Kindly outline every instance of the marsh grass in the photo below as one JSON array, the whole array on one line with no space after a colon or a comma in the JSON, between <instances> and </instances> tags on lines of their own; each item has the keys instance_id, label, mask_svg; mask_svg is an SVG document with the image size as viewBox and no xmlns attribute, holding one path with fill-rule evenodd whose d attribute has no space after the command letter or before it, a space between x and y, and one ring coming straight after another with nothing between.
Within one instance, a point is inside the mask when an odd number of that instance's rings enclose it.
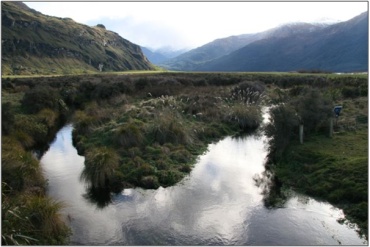
<instances>
[{"instance_id":1,"label":"marsh grass","mask_svg":"<svg viewBox=\"0 0 370 247\"><path fill-rule=\"evenodd\" d=\"M145 139L143 131L143 123L142 123L138 121L130 121L126 123L125 123L119 127L118 128L115 132L116 139L119 144L120 145L125 148L135 147L143 145L144 139Z\"/></svg>"},{"instance_id":2,"label":"marsh grass","mask_svg":"<svg viewBox=\"0 0 370 247\"><path fill-rule=\"evenodd\" d=\"M119 162L119 157L115 151L106 147L97 147L87 151L85 155L85 167L81 174L81 179L89 183L92 187L96 188L103 187L108 187L115 174L115 170L118 168Z\"/></svg>"},{"instance_id":3,"label":"marsh grass","mask_svg":"<svg viewBox=\"0 0 370 247\"><path fill-rule=\"evenodd\" d=\"M230 112L226 117L226 121L230 123L231 124L235 124L243 131L253 130L259 127L260 124L262 120L262 116L260 108L256 106L249 106L242 104L239 104L232 106Z\"/></svg>"},{"instance_id":4,"label":"marsh grass","mask_svg":"<svg viewBox=\"0 0 370 247\"><path fill-rule=\"evenodd\" d=\"M165 111L158 114L156 119L154 121L148 128L148 134L152 137L154 142L157 142L162 145L166 143L181 144L190 144L193 139L192 134L190 129L188 129L180 115L176 115L169 111Z\"/></svg>"}]
</instances>

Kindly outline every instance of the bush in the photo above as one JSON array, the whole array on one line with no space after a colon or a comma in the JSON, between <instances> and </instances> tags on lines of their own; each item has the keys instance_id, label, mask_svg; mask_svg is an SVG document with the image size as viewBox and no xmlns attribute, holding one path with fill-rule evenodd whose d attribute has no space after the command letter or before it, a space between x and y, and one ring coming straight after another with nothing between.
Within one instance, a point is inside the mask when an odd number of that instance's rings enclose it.
<instances>
[{"instance_id":1,"label":"bush","mask_svg":"<svg viewBox=\"0 0 370 247\"><path fill-rule=\"evenodd\" d=\"M308 88L302 92L296 99L292 100L291 104L295 107L299 121L304 124L304 130L306 135L319 129L322 125L327 123L329 118L332 116L332 107L333 107L332 103L329 99L325 98L319 89Z\"/></svg>"},{"instance_id":2,"label":"bush","mask_svg":"<svg viewBox=\"0 0 370 247\"><path fill-rule=\"evenodd\" d=\"M2 103L1 112L1 114L2 134L9 134L11 130L14 126L15 117L14 116L15 113L10 102L6 102L8 103Z\"/></svg>"},{"instance_id":3,"label":"bush","mask_svg":"<svg viewBox=\"0 0 370 247\"><path fill-rule=\"evenodd\" d=\"M25 109L30 113L36 113L45 108L48 108L54 110L59 110L59 101L61 98L58 92L54 89L49 86L37 86L32 89L26 92L21 102L22 106Z\"/></svg>"},{"instance_id":4,"label":"bush","mask_svg":"<svg viewBox=\"0 0 370 247\"><path fill-rule=\"evenodd\" d=\"M145 176L141 178L140 183L143 188L150 189L157 189L160 185L158 181L158 178L155 176Z\"/></svg>"},{"instance_id":5,"label":"bush","mask_svg":"<svg viewBox=\"0 0 370 247\"><path fill-rule=\"evenodd\" d=\"M270 114L269 123L265 127L265 133L269 140L269 157L271 161L275 161L275 159L280 157L290 141L292 136L296 135L298 128L299 122L295 110L291 106L282 104L277 106L270 109Z\"/></svg>"}]
</instances>

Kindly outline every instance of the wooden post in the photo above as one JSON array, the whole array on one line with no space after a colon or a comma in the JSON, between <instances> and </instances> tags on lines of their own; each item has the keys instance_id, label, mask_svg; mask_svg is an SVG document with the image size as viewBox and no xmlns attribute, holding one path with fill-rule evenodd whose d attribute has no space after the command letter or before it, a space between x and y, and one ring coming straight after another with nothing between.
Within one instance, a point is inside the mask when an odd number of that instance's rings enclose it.
<instances>
[{"instance_id":1,"label":"wooden post","mask_svg":"<svg viewBox=\"0 0 370 247\"><path fill-rule=\"evenodd\" d=\"M304 127L303 124L300 124L299 129L299 133L300 143L303 144L303 131Z\"/></svg>"},{"instance_id":2,"label":"wooden post","mask_svg":"<svg viewBox=\"0 0 370 247\"><path fill-rule=\"evenodd\" d=\"M333 121L334 121L332 117L330 119L330 126L329 133L329 137L332 138L333 134Z\"/></svg>"}]
</instances>

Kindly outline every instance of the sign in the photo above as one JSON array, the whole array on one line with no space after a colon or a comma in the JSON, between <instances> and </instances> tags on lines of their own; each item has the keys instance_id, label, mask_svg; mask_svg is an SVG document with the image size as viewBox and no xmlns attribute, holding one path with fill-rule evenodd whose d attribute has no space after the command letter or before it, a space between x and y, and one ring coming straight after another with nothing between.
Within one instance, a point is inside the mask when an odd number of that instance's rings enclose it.
<instances>
[{"instance_id":1,"label":"sign","mask_svg":"<svg viewBox=\"0 0 370 247\"><path fill-rule=\"evenodd\" d=\"M338 118L340 114L342 107L343 106L335 106L334 109L335 116Z\"/></svg>"}]
</instances>

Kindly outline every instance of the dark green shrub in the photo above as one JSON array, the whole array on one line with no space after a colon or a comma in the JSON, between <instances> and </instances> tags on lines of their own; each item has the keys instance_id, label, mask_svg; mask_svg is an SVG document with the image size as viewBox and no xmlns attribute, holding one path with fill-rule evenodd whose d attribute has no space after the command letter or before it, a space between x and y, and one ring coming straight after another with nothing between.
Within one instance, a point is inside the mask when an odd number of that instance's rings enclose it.
<instances>
[{"instance_id":1,"label":"dark green shrub","mask_svg":"<svg viewBox=\"0 0 370 247\"><path fill-rule=\"evenodd\" d=\"M26 92L21 102L23 108L27 110L28 112L32 113L36 113L45 108L48 108L54 110L59 110L59 105L60 105L59 101L61 97L56 89L54 89L49 86L37 86L32 89Z\"/></svg>"},{"instance_id":2,"label":"dark green shrub","mask_svg":"<svg viewBox=\"0 0 370 247\"><path fill-rule=\"evenodd\" d=\"M180 181L180 180L183 176L180 171L166 170L160 170L162 171L158 172L158 177L159 181L164 187L173 185L178 182Z\"/></svg>"},{"instance_id":3,"label":"dark green shrub","mask_svg":"<svg viewBox=\"0 0 370 247\"><path fill-rule=\"evenodd\" d=\"M285 105L279 105L270 109L270 114L269 123L265 127L265 131L266 135L269 139L269 157L273 162L277 158L281 156L283 152L289 143L292 137L297 135L299 123L295 110L291 106Z\"/></svg>"},{"instance_id":4,"label":"dark green shrub","mask_svg":"<svg viewBox=\"0 0 370 247\"><path fill-rule=\"evenodd\" d=\"M140 184L143 188L150 189L157 189L160 185L156 176L145 176L140 179Z\"/></svg>"},{"instance_id":5,"label":"dark green shrub","mask_svg":"<svg viewBox=\"0 0 370 247\"><path fill-rule=\"evenodd\" d=\"M2 103L1 112L1 118L2 130L2 134L5 135L9 134L11 130L14 126L15 119L14 114L15 114L11 103L9 102L5 103Z\"/></svg>"},{"instance_id":6,"label":"dark green shrub","mask_svg":"<svg viewBox=\"0 0 370 247\"><path fill-rule=\"evenodd\" d=\"M328 119L332 116L333 106L331 101L323 95L319 89L306 88L301 95L291 102L292 105L296 110L299 121L304 124L304 130L306 135L317 130L321 128L323 125L328 123Z\"/></svg>"},{"instance_id":7,"label":"dark green shrub","mask_svg":"<svg viewBox=\"0 0 370 247\"><path fill-rule=\"evenodd\" d=\"M118 84L108 83L101 83L97 84L93 92L92 93L92 98L95 99L108 99L112 97L116 96L120 94L120 88L116 85Z\"/></svg>"}]
</instances>

